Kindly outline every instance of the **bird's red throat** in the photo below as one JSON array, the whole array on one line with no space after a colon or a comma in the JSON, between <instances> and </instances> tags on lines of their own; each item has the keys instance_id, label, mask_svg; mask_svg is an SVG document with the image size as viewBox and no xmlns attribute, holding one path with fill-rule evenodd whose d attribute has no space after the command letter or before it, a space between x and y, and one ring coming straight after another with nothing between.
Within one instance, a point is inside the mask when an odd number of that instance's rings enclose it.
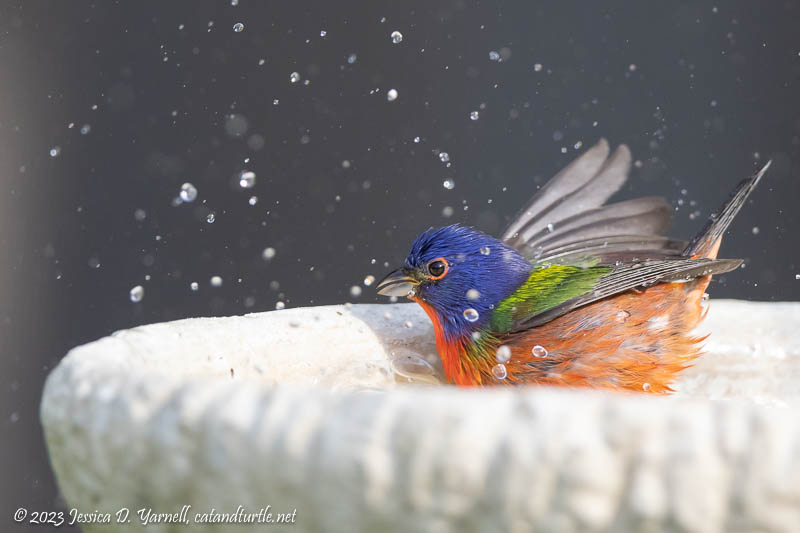
<instances>
[{"instance_id":1,"label":"bird's red throat","mask_svg":"<svg viewBox=\"0 0 800 533\"><path fill-rule=\"evenodd\" d=\"M449 382L463 386L477 385L481 384L481 373L469 358L463 357L465 350L464 341L457 339L450 341L446 339L443 326L439 316L434 307L418 298L411 298L423 308L433 324L437 349L440 356L445 374Z\"/></svg>"}]
</instances>

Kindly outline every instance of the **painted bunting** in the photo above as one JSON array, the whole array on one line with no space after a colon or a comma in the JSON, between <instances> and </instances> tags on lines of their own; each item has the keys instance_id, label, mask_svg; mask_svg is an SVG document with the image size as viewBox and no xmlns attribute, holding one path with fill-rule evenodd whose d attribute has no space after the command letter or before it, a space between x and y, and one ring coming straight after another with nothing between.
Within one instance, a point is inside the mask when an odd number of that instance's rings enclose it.
<instances>
[{"instance_id":1,"label":"painted bunting","mask_svg":"<svg viewBox=\"0 0 800 533\"><path fill-rule=\"evenodd\" d=\"M689 243L663 236L669 226L672 209L662 197L646 197L605 205L607 200L627 181L632 155L624 144L611 153L604 138L546 183L497 239L461 224L429 229L416 238L402 267L390 273L376 286L380 294L409 297L423 308L433 323L437 347L448 381L460 385L540 384L669 393L677 375L701 354L703 338L691 333L708 311L705 292L712 275L731 271L743 263L740 259L716 259L722 236L769 166L740 183L720 210Z\"/></svg>"}]
</instances>

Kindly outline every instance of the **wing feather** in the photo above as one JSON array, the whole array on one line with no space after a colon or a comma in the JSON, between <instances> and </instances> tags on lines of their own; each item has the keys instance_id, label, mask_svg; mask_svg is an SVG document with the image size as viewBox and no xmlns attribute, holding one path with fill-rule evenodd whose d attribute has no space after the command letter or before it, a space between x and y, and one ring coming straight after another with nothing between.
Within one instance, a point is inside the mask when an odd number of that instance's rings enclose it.
<instances>
[{"instance_id":1,"label":"wing feather","mask_svg":"<svg viewBox=\"0 0 800 533\"><path fill-rule=\"evenodd\" d=\"M672 259L634 262L620 265L601 278L591 291L528 317L518 317L515 321L512 331L520 331L546 323L576 308L632 289L643 288L662 282L674 282L685 281L698 276L724 273L736 268L743 262L738 259L688 259L684 257L676 257Z\"/></svg>"}]
</instances>

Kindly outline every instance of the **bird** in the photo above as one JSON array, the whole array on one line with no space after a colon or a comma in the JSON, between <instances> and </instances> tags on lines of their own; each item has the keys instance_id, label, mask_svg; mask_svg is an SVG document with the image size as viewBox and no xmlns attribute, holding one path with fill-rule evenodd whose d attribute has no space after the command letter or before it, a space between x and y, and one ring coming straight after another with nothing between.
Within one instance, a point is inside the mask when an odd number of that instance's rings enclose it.
<instances>
[{"instance_id":1,"label":"bird","mask_svg":"<svg viewBox=\"0 0 800 533\"><path fill-rule=\"evenodd\" d=\"M436 346L448 383L460 386L541 385L665 394L673 392L678 375L702 354L706 336L694 332L708 312L707 289L712 276L734 270L742 264L742 259L717 259L723 234L769 167L770 161L756 174L741 181L724 204L689 242L666 237L673 209L664 198L652 196L607 203L628 179L632 158L630 150L624 143L611 152L608 142L602 138L543 185L497 239L469 226L456 224L426 230L415 239L402 266L388 274L375 288L381 296L405 296L420 305L433 324Z\"/></svg>"}]
</instances>

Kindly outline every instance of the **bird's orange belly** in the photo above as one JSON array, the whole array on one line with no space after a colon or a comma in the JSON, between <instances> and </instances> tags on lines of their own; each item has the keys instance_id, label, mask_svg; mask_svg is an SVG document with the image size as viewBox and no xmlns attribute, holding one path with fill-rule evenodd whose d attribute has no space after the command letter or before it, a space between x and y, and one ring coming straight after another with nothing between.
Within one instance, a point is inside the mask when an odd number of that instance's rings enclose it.
<instances>
[{"instance_id":1,"label":"bird's orange belly","mask_svg":"<svg viewBox=\"0 0 800 533\"><path fill-rule=\"evenodd\" d=\"M701 352L701 342L704 338L691 333L704 317L707 307L704 294L711 277L706 276L683 283L662 283L641 291L630 291L574 310L544 325L500 338L501 342L511 348L511 358L506 364L507 378L497 380L491 370L482 372L482 384L538 384L562 386L620 389L644 392L667 393L679 372L687 367Z\"/></svg>"}]
</instances>

